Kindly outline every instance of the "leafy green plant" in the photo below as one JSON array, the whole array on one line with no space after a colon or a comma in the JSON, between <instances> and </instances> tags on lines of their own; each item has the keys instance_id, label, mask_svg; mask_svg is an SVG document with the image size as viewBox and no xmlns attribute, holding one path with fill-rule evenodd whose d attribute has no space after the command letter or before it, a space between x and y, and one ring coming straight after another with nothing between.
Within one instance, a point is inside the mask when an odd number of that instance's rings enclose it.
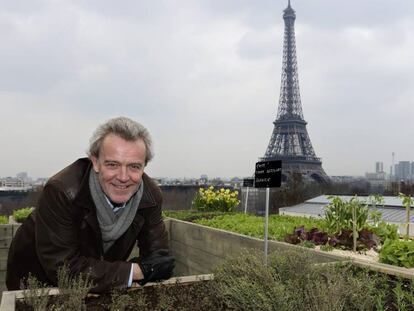
<instances>
[{"instance_id":1,"label":"leafy green plant","mask_svg":"<svg viewBox=\"0 0 414 311\"><path fill-rule=\"evenodd\" d=\"M0 215L0 224L8 224L8 217L3 215Z\"/></svg>"},{"instance_id":2,"label":"leafy green plant","mask_svg":"<svg viewBox=\"0 0 414 311\"><path fill-rule=\"evenodd\" d=\"M367 228L376 235L380 240L381 244L383 244L387 238L388 239L394 240L399 238L398 230L398 226L394 224L390 224L383 221L381 221L376 224L376 226L371 225Z\"/></svg>"},{"instance_id":3,"label":"leafy green plant","mask_svg":"<svg viewBox=\"0 0 414 311\"><path fill-rule=\"evenodd\" d=\"M373 226L377 226L377 224L381 221L382 213L377 209L377 205L382 205L382 207L385 203L385 202L384 198L381 195L377 194L373 194L368 197L368 201L371 206L372 206L372 209L369 214L369 218L371 221Z\"/></svg>"},{"instance_id":4,"label":"leafy green plant","mask_svg":"<svg viewBox=\"0 0 414 311\"><path fill-rule=\"evenodd\" d=\"M329 232L333 234L339 233L344 229L353 229L353 225L355 222L356 230L358 231L362 230L366 225L368 217L368 209L367 205L360 201L356 196L350 199L350 201L344 201L338 196L328 196L331 202L325 209L325 219L326 219ZM353 211L355 211L355 215L353 217Z\"/></svg>"},{"instance_id":5,"label":"leafy green plant","mask_svg":"<svg viewBox=\"0 0 414 311\"><path fill-rule=\"evenodd\" d=\"M402 200L402 202L406 209L406 233L404 238L407 240L409 239L410 217L410 213L411 207L412 206L414 202L413 198L411 198L411 196L406 195L402 193L399 193L399 198L403 199Z\"/></svg>"},{"instance_id":6,"label":"leafy green plant","mask_svg":"<svg viewBox=\"0 0 414 311\"><path fill-rule=\"evenodd\" d=\"M222 188L218 190L214 190L214 186L210 186L208 189L200 188L193 201L193 205L197 210L202 211L213 211L230 212L235 211L236 207L241 203L238 199L238 191L231 191L230 189L226 189Z\"/></svg>"},{"instance_id":7,"label":"leafy green plant","mask_svg":"<svg viewBox=\"0 0 414 311\"><path fill-rule=\"evenodd\" d=\"M393 240L387 239L381 249L379 254L379 258L380 262L388 263L392 265L400 266L408 268L414 268L414 240Z\"/></svg>"},{"instance_id":8,"label":"leafy green plant","mask_svg":"<svg viewBox=\"0 0 414 311\"><path fill-rule=\"evenodd\" d=\"M21 223L29 216L34 209L34 207L25 207L27 208L23 208L13 211L13 217L16 222Z\"/></svg>"}]
</instances>

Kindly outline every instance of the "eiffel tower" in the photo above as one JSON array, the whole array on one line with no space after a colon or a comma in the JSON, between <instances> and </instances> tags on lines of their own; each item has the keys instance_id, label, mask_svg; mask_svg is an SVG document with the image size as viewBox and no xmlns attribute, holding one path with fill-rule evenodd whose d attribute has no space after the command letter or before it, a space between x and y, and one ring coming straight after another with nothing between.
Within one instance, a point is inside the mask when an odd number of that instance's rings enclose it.
<instances>
[{"instance_id":1,"label":"eiffel tower","mask_svg":"<svg viewBox=\"0 0 414 311\"><path fill-rule=\"evenodd\" d=\"M299 173L306 179L316 181L320 183L325 183L329 182L329 178L323 170L321 159L317 157L312 146L306 127L307 123L304 119L302 109L299 88L298 71L296 55L296 48L294 26L296 16L295 12L292 8L289 0L288 6L283 12L283 16L285 27L284 33L283 60L280 94L279 105L276 119L273 123L274 127L265 155L260 159L261 161L278 160L282 160L282 181L287 181L293 173Z\"/></svg>"}]
</instances>

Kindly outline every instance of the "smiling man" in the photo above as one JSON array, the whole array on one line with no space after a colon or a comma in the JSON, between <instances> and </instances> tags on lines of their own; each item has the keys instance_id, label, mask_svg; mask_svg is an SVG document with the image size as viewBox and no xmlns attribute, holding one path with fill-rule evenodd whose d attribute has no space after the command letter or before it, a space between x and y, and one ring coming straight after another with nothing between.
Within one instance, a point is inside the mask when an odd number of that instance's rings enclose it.
<instances>
[{"instance_id":1,"label":"smiling man","mask_svg":"<svg viewBox=\"0 0 414 311\"><path fill-rule=\"evenodd\" d=\"M93 292L103 292L115 288L131 286L134 280L142 285L149 281L153 281L170 278L174 267L174 258L169 255L167 233L161 215L162 198L160 189L144 172L144 168L153 157L151 140L148 131L139 123L124 117L118 117L110 120L97 128L90 141L89 158L81 158L49 179L45 186L35 210L19 228L11 244L8 260L6 282L9 290L18 289L30 273L38 278L41 282L56 286L58 268L64 264L68 266L70 273L74 276L80 273L89 274L94 284ZM136 242L138 246L140 257L127 261Z\"/></svg>"}]
</instances>

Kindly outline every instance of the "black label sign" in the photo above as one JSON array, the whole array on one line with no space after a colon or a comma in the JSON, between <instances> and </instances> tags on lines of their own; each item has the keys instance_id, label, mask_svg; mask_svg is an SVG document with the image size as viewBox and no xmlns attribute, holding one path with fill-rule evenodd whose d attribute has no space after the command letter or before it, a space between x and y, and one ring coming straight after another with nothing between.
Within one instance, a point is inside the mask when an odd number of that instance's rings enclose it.
<instances>
[{"instance_id":1,"label":"black label sign","mask_svg":"<svg viewBox=\"0 0 414 311\"><path fill-rule=\"evenodd\" d=\"M254 183L256 188L281 187L281 160L275 161L270 161L256 162L255 177Z\"/></svg>"},{"instance_id":2,"label":"black label sign","mask_svg":"<svg viewBox=\"0 0 414 311\"><path fill-rule=\"evenodd\" d=\"M253 187L254 185L254 178L244 178L243 181L243 187Z\"/></svg>"}]
</instances>

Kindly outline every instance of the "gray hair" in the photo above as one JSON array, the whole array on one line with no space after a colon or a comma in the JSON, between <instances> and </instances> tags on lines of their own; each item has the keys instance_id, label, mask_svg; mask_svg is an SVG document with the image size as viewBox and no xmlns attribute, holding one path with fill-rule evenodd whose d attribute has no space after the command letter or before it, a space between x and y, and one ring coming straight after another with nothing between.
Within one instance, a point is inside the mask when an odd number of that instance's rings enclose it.
<instances>
[{"instance_id":1,"label":"gray hair","mask_svg":"<svg viewBox=\"0 0 414 311\"><path fill-rule=\"evenodd\" d=\"M150 135L148 131L144 126L137 122L125 117L118 117L109 120L99 126L95 131L90 139L89 149L87 153L89 157L93 156L98 158L103 139L110 134L114 134L128 141L135 141L138 139L142 139L146 147L146 154L145 165L153 158L153 154L152 141Z\"/></svg>"}]
</instances>

